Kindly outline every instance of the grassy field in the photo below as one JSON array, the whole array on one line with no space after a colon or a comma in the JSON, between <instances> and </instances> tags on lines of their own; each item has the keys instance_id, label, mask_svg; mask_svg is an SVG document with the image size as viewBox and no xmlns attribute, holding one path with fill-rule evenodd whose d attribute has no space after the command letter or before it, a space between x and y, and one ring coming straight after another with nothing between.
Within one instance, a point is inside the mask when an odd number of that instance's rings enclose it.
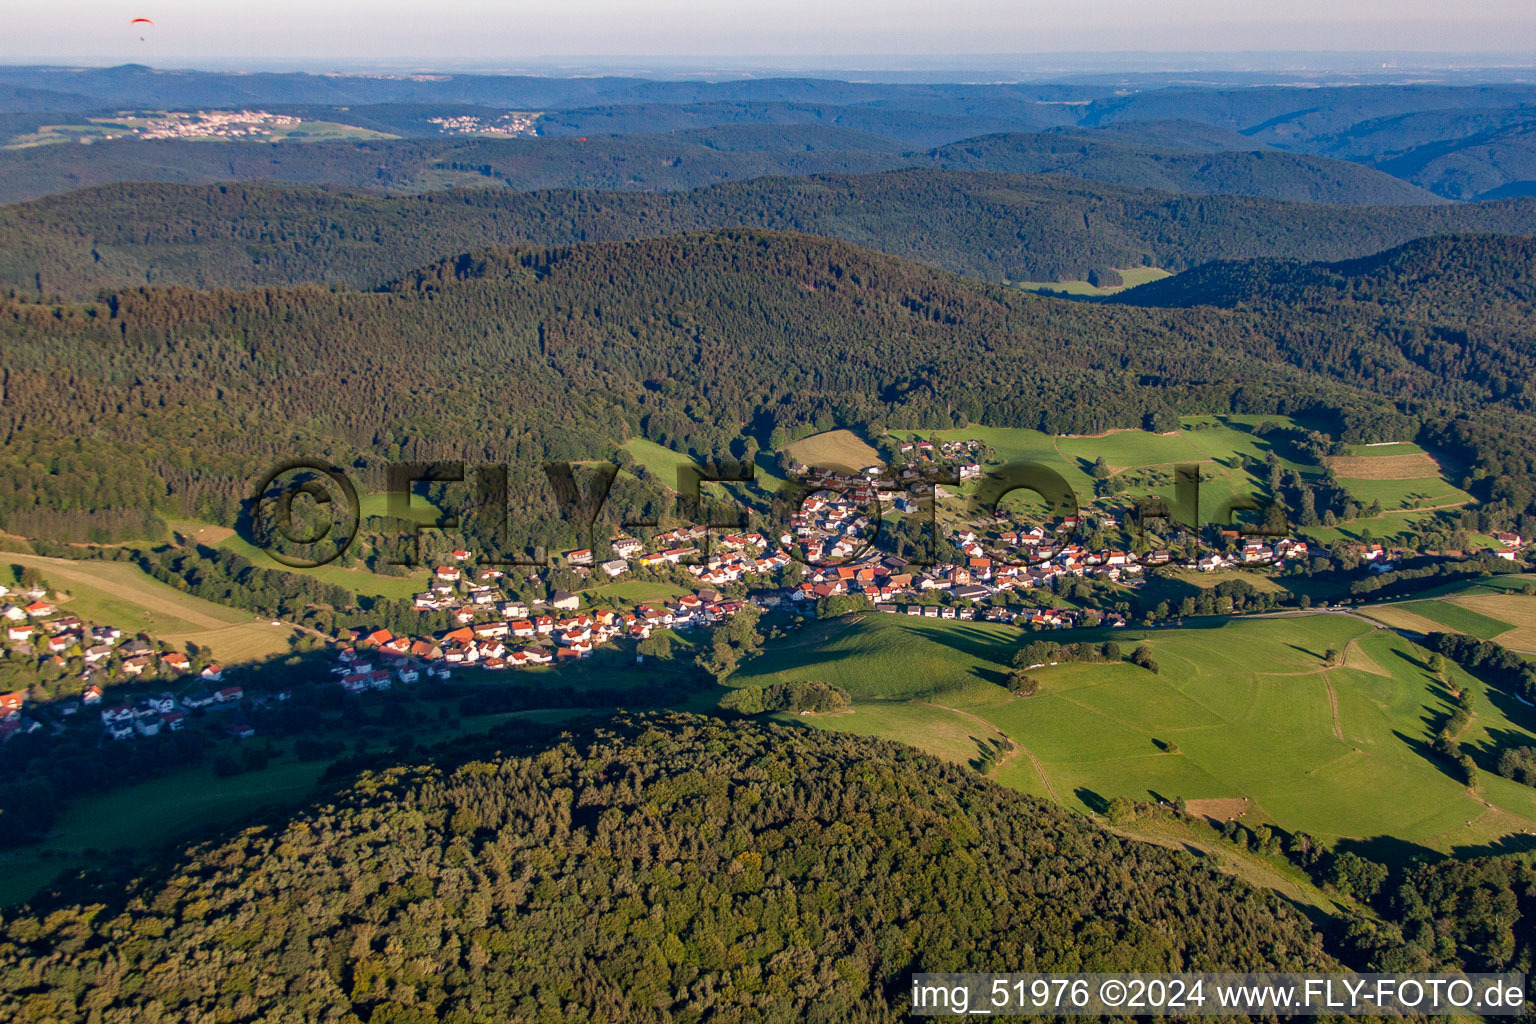
<instances>
[{"instance_id":1,"label":"grassy field","mask_svg":"<svg viewBox=\"0 0 1536 1024\"><path fill-rule=\"evenodd\" d=\"M1527 651L1536 650L1536 597L1513 593L1468 592L1450 599L1448 603L1468 613L1483 616L1506 627L1507 631L1495 634L1500 643L1518 650Z\"/></svg>"},{"instance_id":2,"label":"grassy field","mask_svg":"<svg viewBox=\"0 0 1536 1024\"><path fill-rule=\"evenodd\" d=\"M1136 286L1172 276L1169 271L1151 267L1117 268L1123 281L1123 285L1103 287L1092 285L1087 280L1060 282L1014 282L1017 287L1031 291L1054 291L1072 295L1095 296L1115 294Z\"/></svg>"},{"instance_id":3,"label":"grassy field","mask_svg":"<svg viewBox=\"0 0 1536 1024\"><path fill-rule=\"evenodd\" d=\"M1257 592L1285 594L1290 592L1272 577L1253 571L1245 571L1236 576L1231 572L1201 572L1195 569L1180 568L1169 570L1169 575L1174 579L1203 590L1212 589L1222 583L1238 579L1248 584Z\"/></svg>"},{"instance_id":4,"label":"grassy field","mask_svg":"<svg viewBox=\"0 0 1536 1024\"><path fill-rule=\"evenodd\" d=\"M676 491L679 483L679 471L685 467L692 467L697 465L691 457L674 451L658 443L636 438L626 442L621 446L634 457L637 464L646 466L656 483ZM751 504L762 503L787 482L767 468L760 459L756 461L755 486L722 485L731 493Z\"/></svg>"},{"instance_id":5,"label":"grassy field","mask_svg":"<svg viewBox=\"0 0 1536 1024\"><path fill-rule=\"evenodd\" d=\"M826 717L835 721L823 726L859 735L898 740L938 757L958 763L967 763L977 758L988 745L1003 737L999 730L983 722L931 702L885 701L870 700L859 703L853 710L815 718ZM811 716L783 713L773 716L784 724L804 724Z\"/></svg>"},{"instance_id":6,"label":"grassy field","mask_svg":"<svg viewBox=\"0 0 1536 1024\"><path fill-rule=\"evenodd\" d=\"M924 699L951 698L973 688L996 689L1006 670L998 662L1021 634L1011 626L930 619L870 612L855 621L829 620L814 622L770 647L727 681L731 686L756 685L788 680L814 680L830 683L861 697Z\"/></svg>"},{"instance_id":7,"label":"grassy field","mask_svg":"<svg viewBox=\"0 0 1536 1024\"><path fill-rule=\"evenodd\" d=\"M635 462L649 470L658 483L675 491L678 486L678 473L685 468L697 466L691 457L640 437L636 437L624 442L623 449L635 457Z\"/></svg>"},{"instance_id":8,"label":"grassy field","mask_svg":"<svg viewBox=\"0 0 1536 1024\"><path fill-rule=\"evenodd\" d=\"M1260 482L1240 467L1239 456L1260 460L1273 450L1282 465L1310 477L1320 473L1319 466L1293 460L1288 453L1253 433L1251 428L1265 419L1278 425L1291 425L1285 417L1191 417L1184 421L1185 429L1164 435L1138 430L1118 430L1095 436L1054 436L1022 428L969 427L945 431L914 432L926 438L979 440L993 450L997 463L1028 462L1042 465L1058 472L1085 506L1094 499L1094 481L1089 472L1096 459L1102 456L1126 487L1109 502L1122 505L1129 497L1159 495L1174 504L1173 467L1195 463L1201 472L1200 512L1203 517L1214 517L1223 504L1236 496L1262 494ZM1177 514L1186 517L1194 510L1175 507ZM893 435L905 439L915 433L901 430ZM1202 429L1191 429L1201 420L1207 425Z\"/></svg>"},{"instance_id":9,"label":"grassy field","mask_svg":"<svg viewBox=\"0 0 1536 1024\"><path fill-rule=\"evenodd\" d=\"M270 558L265 552L237 534L230 532L213 546L226 550L231 550L249 559L260 568L289 572L317 579L326 583L344 588L360 595L407 601L414 594L425 590L430 581L430 570L424 567L408 576L398 577L376 574L361 566L345 567L335 563L310 569L295 569L286 567Z\"/></svg>"},{"instance_id":10,"label":"grassy field","mask_svg":"<svg viewBox=\"0 0 1536 1024\"><path fill-rule=\"evenodd\" d=\"M995 685L1022 634L1009 628L874 615L858 620L823 624L767 651L730 681L737 685L795 678L822 680L844 686L859 697L851 714L800 718L809 725L886 736L967 761L989 725L1007 735L1022 751L995 770L996 781L1086 810L1114 797L1249 801L1249 823L1267 820L1328 839L1390 837L1441 851L1483 844L1521 829L1536 829L1536 790L1483 772L1478 793L1469 792L1428 750L1433 731L1451 710L1450 698L1427 673L1418 650L1396 635L1340 614L1237 620L1213 628L1114 631L1123 646L1145 641L1162 667L1157 675L1130 665L1063 665L1038 671L1042 692L1024 700ZM1491 768L1492 736L1536 743L1536 715L1504 693L1493 693L1458 671L1456 683L1475 692L1477 713L1462 738L1466 749ZM1345 664L1328 670L1321 659L1328 647L1346 651ZM893 712L892 697L907 697L907 713Z\"/></svg>"},{"instance_id":11,"label":"grassy field","mask_svg":"<svg viewBox=\"0 0 1536 1024\"><path fill-rule=\"evenodd\" d=\"M1373 501L1379 501L1384 511L1437 509L1460 506L1471 502L1473 497L1440 477L1392 478L1374 478L1346 477L1340 474L1339 480L1362 505L1367 505Z\"/></svg>"},{"instance_id":12,"label":"grassy field","mask_svg":"<svg viewBox=\"0 0 1536 1024\"><path fill-rule=\"evenodd\" d=\"M53 835L42 844L0 852L0 906L25 899L64 870L83 867L119 850L131 854L156 849L183 837L244 819L265 806L288 806L296 803L315 786L325 765L288 759L273 762L267 768L227 778L216 777L208 767L186 770L109 793L74 801L64 810Z\"/></svg>"},{"instance_id":13,"label":"grassy field","mask_svg":"<svg viewBox=\"0 0 1536 1024\"><path fill-rule=\"evenodd\" d=\"M1513 628L1511 624L1481 613L1459 602L1436 600L1410 602L1400 605L1403 609L1428 619L1452 631L1487 640L1493 639ZM1501 602L1513 599L1502 597Z\"/></svg>"},{"instance_id":14,"label":"grassy field","mask_svg":"<svg viewBox=\"0 0 1536 1024\"><path fill-rule=\"evenodd\" d=\"M1536 651L1536 597L1517 592L1533 582L1530 576L1512 574L1447 585L1428 592L1429 599L1370 606L1361 610L1372 617L1395 627L1426 632L1438 630L1461 633L1486 640L1496 640L1503 645L1525 652Z\"/></svg>"},{"instance_id":15,"label":"grassy field","mask_svg":"<svg viewBox=\"0 0 1536 1024\"><path fill-rule=\"evenodd\" d=\"M190 642L209 648L219 660L230 663L260 660L289 650L290 629L256 619L248 612L228 608L184 593L145 574L133 563L60 559L21 554L5 554L5 561L36 568L50 585L68 593L62 606L88 621L149 634L178 647Z\"/></svg>"},{"instance_id":16,"label":"grassy field","mask_svg":"<svg viewBox=\"0 0 1536 1024\"><path fill-rule=\"evenodd\" d=\"M1354 458L1396 457L1405 455L1426 454L1422 448L1413 442L1400 441L1352 445L1348 448L1347 456Z\"/></svg>"}]
</instances>

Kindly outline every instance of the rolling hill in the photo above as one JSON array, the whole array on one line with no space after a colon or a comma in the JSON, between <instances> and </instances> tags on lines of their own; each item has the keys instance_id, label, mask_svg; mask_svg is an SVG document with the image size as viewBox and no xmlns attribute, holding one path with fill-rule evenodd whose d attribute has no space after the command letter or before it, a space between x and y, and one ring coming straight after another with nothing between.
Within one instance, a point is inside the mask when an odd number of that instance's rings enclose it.
<instances>
[{"instance_id":1,"label":"rolling hill","mask_svg":"<svg viewBox=\"0 0 1536 1024\"><path fill-rule=\"evenodd\" d=\"M1302 262L1277 260L1213 262L1119 295L1115 302L1147 306L1262 305L1338 310L1364 310L1393 317L1451 323L1513 324L1528 320L1536 300L1536 239L1529 236L1479 235L1423 238L1362 258L1331 262Z\"/></svg>"},{"instance_id":2,"label":"rolling hill","mask_svg":"<svg viewBox=\"0 0 1536 1024\"><path fill-rule=\"evenodd\" d=\"M1446 200L1391 175L1355 163L1308 155L1258 149L1192 152L1133 145L1129 140L1103 141L1101 134L1079 130L992 135L969 139L936 148L924 155L932 164L948 169L1027 174L1059 174L1112 184L1186 194L1227 194L1252 195L1294 202L1361 205L1437 204Z\"/></svg>"},{"instance_id":3,"label":"rolling hill","mask_svg":"<svg viewBox=\"0 0 1536 1024\"><path fill-rule=\"evenodd\" d=\"M1364 308L1171 309L1061 302L975 282L837 241L787 233L727 229L665 238L561 247L479 250L427 265L374 292L312 286L200 292L177 288L130 289L64 308L15 298L0 305L0 338L7 347L7 491L0 492L0 513L26 518L25 535L51 535L40 510L72 508L54 527L90 510L116 509L124 529L153 511L194 518L199 501L239 502L254 454L327 452L369 464L391 450L507 462L530 472L543 458L591 459L636 436L682 451L722 454L743 435L816 422L884 431L965 422L1080 434L1136 425L1160 412L1308 413L1325 419L1356 441L1382 431L1411 432L1456 408L1500 408L1485 438L1457 456L1467 464L1526 451L1524 410L1536 409L1536 396L1517 374L1529 340L1500 321L1476 326L1477 350L1408 315L1388 325ZM1496 484L1522 506L1527 474L1513 463L1498 472ZM190 473L183 452L190 436L207 438ZM528 496L539 523L556 520L546 499ZM99 440L81 452L74 446L84 430ZM53 473L63 445L68 473Z\"/></svg>"},{"instance_id":4,"label":"rolling hill","mask_svg":"<svg viewBox=\"0 0 1536 1024\"><path fill-rule=\"evenodd\" d=\"M1536 790L1492 774L1502 748L1536 743L1536 723L1513 693L1456 673L1454 683L1475 689L1478 713L1463 739L1487 774L1474 795L1429 750L1434 724L1453 713L1453 703L1426 667L1427 653L1399 637L1352 616L1320 615L1285 618L1194 621L1190 628L1024 636L1009 626L869 614L861 619L826 621L768 647L730 680L739 687L808 679L830 683L856 696L852 712L813 718L817 727L873 734L923 747L958 724L983 741L995 731L1025 752L1000 767L994 777L1003 784L1092 812L1109 799L1249 800L1250 828L1259 820L1333 841L1389 837L1442 853L1486 843L1536 825ZM1031 639L1077 641L1147 644L1161 668L1155 674L1130 664L1055 664L1032 672L1041 689L1027 700L1012 696L1003 684L1013 652ZM975 739L940 754L965 764L977 754ZM1340 665L1328 668L1322 658L1329 647L1346 653Z\"/></svg>"},{"instance_id":5,"label":"rolling hill","mask_svg":"<svg viewBox=\"0 0 1536 1024\"><path fill-rule=\"evenodd\" d=\"M1058 808L990 785L972 773L895 745L818 732L675 715L630 716L527 757L468 750L444 765L402 766L366 776L335 800L186 852L119 891L81 892L93 905L62 900L7 916L0 937L0 970L27 983L0 987L0 1016L83 1020L82 1002L107 1015L195 1017L289 1013L399 1022L462 1018L539 1019L553 1002L564 1016L663 1022L701 1015L723 1020L894 1021L906 1018L911 971L991 970L1004 963L1034 970L1338 970L1306 916L1278 898L1216 873L1187 854L1128 842ZM109 966L132 946L133 985Z\"/></svg>"}]
</instances>

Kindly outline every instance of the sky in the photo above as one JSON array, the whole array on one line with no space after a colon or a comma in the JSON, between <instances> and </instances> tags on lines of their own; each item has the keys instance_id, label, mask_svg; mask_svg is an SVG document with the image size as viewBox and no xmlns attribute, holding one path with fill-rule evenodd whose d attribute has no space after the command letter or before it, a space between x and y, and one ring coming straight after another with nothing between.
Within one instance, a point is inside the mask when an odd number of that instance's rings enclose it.
<instances>
[{"instance_id":1,"label":"sky","mask_svg":"<svg viewBox=\"0 0 1536 1024\"><path fill-rule=\"evenodd\" d=\"M1410 51L1512 53L1536 51L1536 0L1102 0L544 0L172 0L26 0L7 4L0 60L11 63L79 60L173 65L197 59L334 61L405 60L423 65L506 62L563 56L761 56L1033 54L1068 51ZM128 26L133 17L151 17L154 26Z\"/></svg>"}]
</instances>

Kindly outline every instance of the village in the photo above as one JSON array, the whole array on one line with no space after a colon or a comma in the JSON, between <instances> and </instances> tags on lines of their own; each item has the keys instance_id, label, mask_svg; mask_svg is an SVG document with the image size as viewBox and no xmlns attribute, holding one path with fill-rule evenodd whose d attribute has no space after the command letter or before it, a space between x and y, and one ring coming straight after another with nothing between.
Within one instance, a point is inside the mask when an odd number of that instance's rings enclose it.
<instances>
[{"instance_id":1,"label":"village","mask_svg":"<svg viewBox=\"0 0 1536 1024\"><path fill-rule=\"evenodd\" d=\"M429 587L412 598L416 610L447 613L452 627L439 633L399 634L383 629L354 629L332 639L334 684L351 695L446 678L458 671L496 672L562 665L625 642L638 646L659 629L685 633L724 622L749 604L762 613L779 613L789 629L828 608L854 608L932 619L1003 623L1034 630L1127 626L1123 612L1077 607L1053 600L1064 584L1086 579L1136 590L1147 569L1170 562L1168 550L1091 549L1074 537L1119 525L1107 512L1067 518L1052 527L1018 524L1007 514L946 525L944 541L952 557L927 564L907 559L881 545L879 525L909 517L922 522L946 493L911 465L895 472L871 465L859 473L798 468L806 496L775 537L758 528L728 532L692 524L664 530L645 541L621 534L606 541L605 550L567 549L559 562L586 585L580 590L550 590L536 573L521 577L501 567L477 565L474 551L456 548L431 570ZM78 671L78 699L59 708L64 718L89 710L108 739L125 739L181 730L190 711L229 711L249 702L240 686L225 685L223 670L204 654L190 655L61 612L43 586L3 596L6 639L14 650L31 650L58 675ZM1305 541L1241 537L1233 529L1229 551L1204 554L1195 566L1203 573L1307 558ZM623 579L689 581L691 592L649 602L593 601L604 585ZM41 728L22 691L0 698L0 738ZM961 443L933 452L953 479L980 475L971 450ZM110 686L151 680L170 682L170 691L151 686L134 704L109 700ZM228 715L224 732L236 737L252 734L241 715ZM1362 557L1387 565L1387 552L1377 544Z\"/></svg>"},{"instance_id":2,"label":"village","mask_svg":"<svg viewBox=\"0 0 1536 1024\"><path fill-rule=\"evenodd\" d=\"M245 700L241 686L225 684L223 669L203 652L185 653L146 637L132 637L112 625L90 624L62 611L55 596L43 585L16 590L0 585L0 616L10 656L36 656L39 671L45 671L67 691L79 694L67 700L33 702L25 690L0 694L0 740L41 731L45 723L35 712L38 704L50 704L50 721L56 730L77 720L97 722L107 738L149 737L182 730L190 712L203 709L228 710L238 708ZM128 683L142 683L136 702L113 700ZM224 724L230 736L251 736L250 726L233 718Z\"/></svg>"},{"instance_id":3,"label":"village","mask_svg":"<svg viewBox=\"0 0 1536 1024\"><path fill-rule=\"evenodd\" d=\"M499 568L476 568L472 551L452 550L450 563L433 568L431 587L413 598L417 610L448 612L457 627L435 637L359 631L340 648L334 673L348 692L384 689L469 666L492 671L547 665L583 658L620 640L642 641L658 629L685 631L720 623L749 603L765 612L783 611L802 622L827 598L862 597L875 612L962 621L984 620L1034 629L1127 625L1124 614L1059 607L1017 607L1004 596L1020 591L1052 592L1062 581L1091 578L1135 588L1146 567L1168 563L1169 552L1157 549L1142 557L1123 549L1092 550L1064 539L1084 524L1069 516L1055 529L1014 526L1007 516L952 531L949 538L964 558L922 566L879 548L871 536L876 516L921 514L926 503L946 496L912 468L891 476L878 466L858 474L796 467L810 492L773 543L760 530L722 534L697 525L666 530L646 542L625 535L611 539L603 556L587 548L564 551L562 562L581 577L608 583L628 574L678 568L690 575L698 591L666 602L639 604L630 609L582 608L582 594L557 589L547 601L512 599L503 585L517 582ZM1196 567L1206 572L1306 558L1306 542L1249 537L1228 554L1205 554ZM979 465L963 462L954 473L963 480L979 476ZM722 588L735 588L742 596L727 600ZM1096 528L1116 525L1103 515Z\"/></svg>"},{"instance_id":4,"label":"village","mask_svg":"<svg viewBox=\"0 0 1536 1024\"><path fill-rule=\"evenodd\" d=\"M200 110L195 112L170 112L147 117L129 112L120 113L121 122L111 122L111 127L118 129L97 137L107 140L118 138L135 138L143 140L193 139L210 139L233 140L270 137L278 129L289 129L301 124L301 118L293 115L275 114L260 110L243 110L213 111Z\"/></svg>"},{"instance_id":5,"label":"village","mask_svg":"<svg viewBox=\"0 0 1536 1024\"><path fill-rule=\"evenodd\" d=\"M427 119L428 123L435 125L442 134L463 135L484 135L508 137L537 135L535 124L538 114L514 112L494 118L484 118L473 115L455 115L435 116Z\"/></svg>"}]
</instances>

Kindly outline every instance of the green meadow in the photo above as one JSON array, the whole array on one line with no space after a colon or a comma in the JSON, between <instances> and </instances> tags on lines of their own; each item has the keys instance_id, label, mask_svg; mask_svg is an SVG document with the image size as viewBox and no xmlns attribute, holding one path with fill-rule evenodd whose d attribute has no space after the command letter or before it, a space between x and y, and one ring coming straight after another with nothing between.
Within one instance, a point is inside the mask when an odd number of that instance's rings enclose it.
<instances>
[{"instance_id":1,"label":"green meadow","mask_svg":"<svg viewBox=\"0 0 1536 1024\"><path fill-rule=\"evenodd\" d=\"M352 591L360 595L405 600L424 589L430 580L428 570L422 568L408 576L395 577L374 573L361 566L345 567L337 563L308 569L289 568L274 561L262 550L237 534L232 534L216 544L219 549L231 550L249 559L259 567L306 576Z\"/></svg>"},{"instance_id":2,"label":"green meadow","mask_svg":"<svg viewBox=\"0 0 1536 1024\"><path fill-rule=\"evenodd\" d=\"M637 465L644 466L659 483L669 488L676 489L681 468L695 466L691 457L649 440L637 438L625 442L621 447L634 458Z\"/></svg>"},{"instance_id":3,"label":"green meadow","mask_svg":"<svg viewBox=\"0 0 1536 1024\"><path fill-rule=\"evenodd\" d=\"M1167 499L1181 517L1193 511L1177 507L1173 475L1176 466L1193 464L1200 467L1200 516L1214 520L1225 504L1235 498L1262 494L1263 484L1240 466L1242 456L1262 461L1272 450L1283 466L1310 478L1321 474L1321 466L1295 459L1292 454L1252 432L1264 420L1280 426L1294 425L1286 417L1185 417L1181 430L1162 435L1140 430L1119 430L1092 436L1054 436L1023 428L996 428L976 426L939 431L895 431L892 436L905 440L915 436L940 440L977 439L993 450L991 463L1028 462L1045 466L1060 474L1084 507L1094 501L1095 483L1089 471L1101 456L1124 488L1107 499L1108 505L1123 505L1128 498L1157 495Z\"/></svg>"},{"instance_id":4,"label":"green meadow","mask_svg":"<svg viewBox=\"0 0 1536 1024\"><path fill-rule=\"evenodd\" d=\"M1424 449L1412 442L1400 441L1394 442L1373 443L1352 445L1348 449L1347 454L1353 457L1387 457L1405 455L1425 454Z\"/></svg>"},{"instance_id":5,"label":"green meadow","mask_svg":"<svg viewBox=\"0 0 1536 1024\"><path fill-rule=\"evenodd\" d=\"M299 801L312 790L326 765L319 762L301 762L290 758L273 762L268 767L229 778L219 778L207 767L185 770L123 789L73 800L62 813L54 833L41 844L0 852L0 906L26 899L64 870L100 865L112 857L137 855L189 836L242 820L266 806L288 806Z\"/></svg>"},{"instance_id":6,"label":"green meadow","mask_svg":"<svg viewBox=\"0 0 1536 1024\"><path fill-rule=\"evenodd\" d=\"M1114 638L1125 648L1146 642L1161 667L1156 674L1127 663L1063 665L1036 670L1040 693L1019 699L997 684L1024 634L1010 627L872 615L818 625L786 642L773 644L729 681L733 686L812 678L842 686L857 697L851 713L798 718L814 726L894 738L963 763L997 730L1019 747L991 776L1002 784L1051 797L1079 810L1095 810L1114 797L1250 802L1246 822L1268 821L1326 839L1389 837L1441 851L1489 843L1512 832L1536 828L1536 790L1493 775L1495 740L1536 744L1536 711L1456 670L1454 682L1473 691L1477 710L1461 741L1482 767L1477 791L1469 791L1430 750L1433 734L1452 711L1451 695L1427 672L1422 651L1395 634L1341 614L1234 620L1209 628L1096 632L1090 639ZM1343 665L1327 668L1322 656L1330 648L1346 652ZM1046 639L1073 639L1069 634L1039 634Z\"/></svg>"}]
</instances>

